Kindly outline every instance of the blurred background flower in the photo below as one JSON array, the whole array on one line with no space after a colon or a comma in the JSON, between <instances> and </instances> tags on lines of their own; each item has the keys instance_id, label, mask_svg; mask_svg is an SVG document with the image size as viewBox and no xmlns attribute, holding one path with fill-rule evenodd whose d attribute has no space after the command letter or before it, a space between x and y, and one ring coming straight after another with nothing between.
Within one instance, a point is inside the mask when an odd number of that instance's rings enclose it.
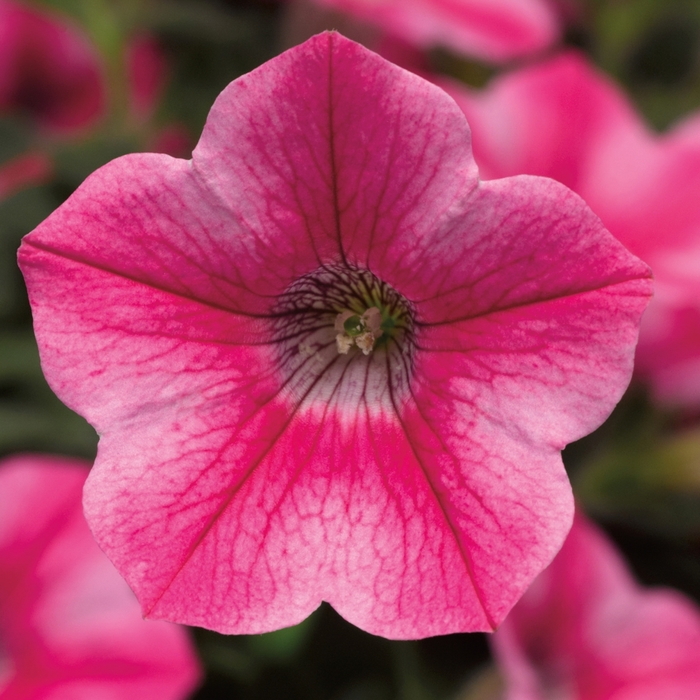
<instances>
[{"instance_id":1,"label":"blurred background flower","mask_svg":"<svg viewBox=\"0 0 700 700\"><path fill-rule=\"evenodd\" d=\"M398 37L415 46L428 49L435 46L444 46L459 53L499 63L540 52L553 44L561 32L555 5L548 0L316 0L320 3L357 17L381 30Z\"/></svg>"},{"instance_id":2,"label":"blurred background flower","mask_svg":"<svg viewBox=\"0 0 700 700\"><path fill-rule=\"evenodd\" d=\"M187 697L200 680L200 668L186 630L170 623L143 621L136 598L94 541L81 511L82 485L88 473L88 463L54 457L22 455L4 459L0 464L0 695L5 700L52 700L61 698L126 700L149 697L176 700Z\"/></svg>"},{"instance_id":3,"label":"blurred background flower","mask_svg":"<svg viewBox=\"0 0 700 700\"><path fill-rule=\"evenodd\" d=\"M696 291L700 273L700 221L696 193L700 159L700 5L690 0L535 0L480 2L469 0L97 0L0 0L0 455L30 450L93 458L97 446L94 431L56 399L43 379L31 328L29 309L15 259L19 239L63 202L88 174L117 155L150 149L187 158L198 137L212 102L229 81L321 29L334 28L450 89L474 123L473 147L480 167L492 177L513 172L536 172L556 177L578 191L616 234L655 267L660 291L648 314L635 382L613 415L595 434L567 448L564 459L582 508L600 523L628 561L640 584L671 586L700 601L700 329ZM503 698L504 686L484 635L452 635L413 642L393 642L370 636L348 625L325 605L302 625L268 635L228 637L201 630L192 631L207 677L193 697L366 699ZM519 26L521 39L514 41L513 26Z\"/></svg>"},{"instance_id":4,"label":"blurred background flower","mask_svg":"<svg viewBox=\"0 0 700 700\"><path fill-rule=\"evenodd\" d=\"M105 108L105 80L101 58L96 48L74 22L48 11L9 0L1 0L0 5L0 110L28 118L47 131L66 134L91 126L103 115Z\"/></svg>"},{"instance_id":5,"label":"blurred background flower","mask_svg":"<svg viewBox=\"0 0 700 700\"><path fill-rule=\"evenodd\" d=\"M669 589L643 589L636 584L613 545L579 512L568 538L552 564L535 582L511 612L505 623L491 639L496 660L506 678L506 700L546 700L550 698L575 698L581 700L653 700L657 699L691 700L700 696L700 609L684 596Z\"/></svg>"}]
</instances>

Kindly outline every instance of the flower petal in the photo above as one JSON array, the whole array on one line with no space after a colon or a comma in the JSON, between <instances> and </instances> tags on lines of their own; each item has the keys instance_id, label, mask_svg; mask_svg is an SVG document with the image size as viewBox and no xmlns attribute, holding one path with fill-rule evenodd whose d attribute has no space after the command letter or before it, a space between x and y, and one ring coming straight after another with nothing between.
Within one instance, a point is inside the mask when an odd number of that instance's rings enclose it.
<instances>
[{"instance_id":1,"label":"flower petal","mask_svg":"<svg viewBox=\"0 0 700 700\"><path fill-rule=\"evenodd\" d=\"M464 236L444 236L451 250L440 249L441 241L421 252L421 267L408 265L399 288L427 296L414 302L419 312L411 400L397 408L421 466L431 477L467 559L478 594L490 620L499 621L526 588L533 575L553 557L569 527L572 510L571 494L558 452L564 445L588 433L604 420L622 395L631 376L637 324L651 292L648 268L621 247L575 195L553 182L530 177L483 183L469 201L469 210L458 220ZM499 566L517 559L519 566L506 587ZM438 271L436 259L451 260Z\"/></svg>"},{"instance_id":2,"label":"flower petal","mask_svg":"<svg viewBox=\"0 0 700 700\"><path fill-rule=\"evenodd\" d=\"M472 629L493 629L534 574L552 555L551 548L539 541L565 537L571 511L570 490L555 451L541 460L515 440L501 439L494 465L485 459L478 429L472 442L455 455L463 464L478 462L480 476L463 479L464 465L457 470L443 447L442 461L426 457L426 432L411 413L401 422L392 411L379 411L369 402L359 400L353 416L337 397L325 410L300 410L290 417L278 404L259 411L244 428L230 429L225 410L219 419L208 412L209 433L200 436L180 425L181 442L170 448L157 438L173 426L162 422L132 434L127 448L105 438L100 479L88 484L85 505L97 534L140 595L148 616L180 619L232 633L258 633L297 623L326 599L348 620L373 633L393 638L407 638ZM548 514L525 520L521 486L529 499L536 491L525 483L543 475L513 477L512 464L526 462L534 469L536 464L548 476L531 502L532 511ZM478 490L495 479L501 480L499 521L490 516ZM523 528L535 524L527 538L508 531L514 543L503 545L503 530ZM157 453L167 468L167 478L150 467ZM515 552L522 558L516 569L499 558ZM135 489L148 491L148 499L133 502Z\"/></svg>"},{"instance_id":3,"label":"flower petal","mask_svg":"<svg viewBox=\"0 0 700 700\"><path fill-rule=\"evenodd\" d=\"M399 261L416 239L420 240L452 217L455 206L461 209L478 179L471 152L469 128L460 111L443 91L333 32L318 36L233 82L217 99L193 159L195 171L247 228L256 243L248 259L259 264L264 254L265 267L276 270L304 260L308 268L293 270L296 277L326 262L340 258L371 269L380 264L386 267ZM265 275L266 288L275 290L279 287ZM308 260L308 251L315 252L315 261Z\"/></svg>"}]
</instances>

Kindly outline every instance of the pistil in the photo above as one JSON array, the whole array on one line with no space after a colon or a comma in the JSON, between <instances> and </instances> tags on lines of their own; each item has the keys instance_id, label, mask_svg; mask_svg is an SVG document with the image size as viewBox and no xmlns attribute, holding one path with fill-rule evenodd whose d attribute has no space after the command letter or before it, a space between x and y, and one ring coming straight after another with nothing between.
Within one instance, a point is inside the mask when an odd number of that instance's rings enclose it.
<instances>
[{"instance_id":1,"label":"pistil","mask_svg":"<svg viewBox=\"0 0 700 700\"><path fill-rule=\"evenodd\" d=\"M338 333L336 337L337 349L340 354L347 354L354 344L362 351L364 355L368 355L373 349L376 341L383 333L381 326L382 322L382 316L380 310L374 306L366 310L361 316L349 311L343 311L336 316L334 327Z\"/></svg>"}]
</instances>

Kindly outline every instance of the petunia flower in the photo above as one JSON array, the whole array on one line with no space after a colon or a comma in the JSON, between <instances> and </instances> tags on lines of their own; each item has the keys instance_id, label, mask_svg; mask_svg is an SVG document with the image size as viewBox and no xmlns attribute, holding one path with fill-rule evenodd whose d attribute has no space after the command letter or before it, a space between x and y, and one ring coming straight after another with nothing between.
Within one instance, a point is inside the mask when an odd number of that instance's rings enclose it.
<instances>
[{"instance_id":1,"label":"petunia flower","mask_svg":"<svg viewBox=\"0 0 700 700\"><path fill-rule=\"evenodd\" d=\"M563 547L548 569L542 573L512 611L492 639L492 647L507 684L506 700L662 700L693 700L700 697L700 609L682 594L668 589L644 589L637 584L614 547L600 531L579 513Z\"/></svg>"},{"instance_id":2,"label":"petunia flower","mask_svg":"<svg viewBox=\"0 0 700 700\"><path fill-rule=\"evenodd\" d=\"M55 133L68 133L91 125L102 116L105 106L105 88L102 67L95 48L83 34L57 15L8 0L0 0L0 111L21 113L29 116L46 129Z\"/></svg>"},{"instance_id":3,"label":"petunia flower","mask_svg":"<svg viewBox=\"0 0 700 700\"><path fill-rule=\"evenodd\" d=\"M700 119L695 116L663 135L654 134L641 120L621 91L576 53L567 53L547 62L500 77L485 92L472 92L453 84L448 89L464 111L473 129L475 157L484 176L495 178L524 173L553 177L579 193L621 242L650 265L656 280L655 296L642 325L636 366L640 376L649 381L657 397L667 403L700 406L700 247Z\"/></svg>"},{"instance_id":4,"label":"petunia flower","mask_svg":"<svg viewBox=\"0 0 700 700\"><path fill-rule=\"evenodd\" d=\"M145 615L201 625L229 633L261 632L297 623L326 599L348 620L373 633L398 638L494 628L564 541L574 509L559 450L603 421L629 381L639 316L650 295L649 270L608 234L578 196L553 181L529 177L479 183L464 115L442 90L335 33L325 33L289 51L230 84L216 101L191 162L145 153L120 158L93 174L66 203L24 240L21 250L46 377L65 402L88 417L101 435L99 454L85 490L85 512L98 541L139 596Z\"/></svg>"},{"instance_id":5,"label":"petunia flower","mask_svg":"<svg viewBox=\"0 0 700 700\"><path fill-rule=\"evenodd\" d=\"M545 49L557 39L560 32L558 12L551 0L315 0L320 3L356 16L405 41L423 48L443 46L457 52L498 63L507 61Z\"/></svg>"},{"instance_id":6,"label":"petunia flower","mask_svg":"<svg viewBox=\"0 0 700 700\"><path fill-rule=\"evenodd\" d=\"M0 699L5 700L129 700L133 698L155 698L173 700L186 697L198 682L200 670L185 630L163 622L143 621L136 598L93 540L81 511L81 492L88 470L82 462L58 457L18 456L0 462Z\"/></svg>"}]
</instances>

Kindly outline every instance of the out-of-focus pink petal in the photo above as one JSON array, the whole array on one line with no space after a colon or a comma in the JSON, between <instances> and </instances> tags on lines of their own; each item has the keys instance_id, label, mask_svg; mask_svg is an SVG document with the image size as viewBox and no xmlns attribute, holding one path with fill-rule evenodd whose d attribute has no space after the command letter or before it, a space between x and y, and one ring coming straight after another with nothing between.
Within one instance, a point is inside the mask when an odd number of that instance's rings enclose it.
<instances>
[{"instance_id":1,"label":"out-of-focus pink petal","mask_svg":"<svg viewBox=\"0 0 700 700\"><path fill-rule=\"evenodd\" d=\"M0 634L3 655L8 654L9 671L0 695L5 700L40 700L86 699L125 700L136 697L183 698L194 688L200 672L185 631L167 623L142 621L135 597L93 540L81 512L81 490L88 471L85 465L74 460L52 457L24 456L7 459L0 465Z\"/></svg>"},{"instance_id":2,"label":"out-of-focus pink petal","mask_svg":"<svg viewBox=\"0 0 700 700\"><path fill-rule=\"evenodd\" d=\"M25 113L51 132L66 133L90 126L102 115L105 107L105 87L101 63L96 51L84 35L60 17L7 0L0 0L0 110Z\"/></svg>"},{"instance_id":3,"label":"out-of-focus pink petal","mask_svg":"<svg viewBox=\"0 0 700 700\"><path fill-rule=\"evenodd\" d=\"M133 38L129 43L126 50L126 69L129 88L130 107L135 117L140 120L147 120L154 112L162 95L167 75L167 62L162 50L155 38L148 35L142 35Z\"/></svg>"},{"instance_id":4,"label":"out-of-focus pink petal","mask_svg":"<svg viewBox=\"0 0 700 700\"><path fill-rule=\"evenodd\" d=\"M86 486L85 509L97 538L137 593L147 615L199 624L227 632L261 632L297 622L326 599L353 622L375 633L402 638L494 627L561 544L572 517L571 493L557 452L603 420L627 385L638 318L649 294L648 268L624 251L577 197L555 182L526 177L479 185L463 114L442 91L332 32L312 39L231 84L216 101L191 163L143 153L119 159L92 175L58 211L25 240L20 256L28 283L46 376L58 394L91 421L102 435L97 463ZM336 316L361 303L395 313L375 351L343 353L336 341Z\"/></svg>"},{"instance_id":5,"label":"out-of-focus pink petal","mask_svg":"<svg viewBox=\"0 0 700 700\"><path fill-rule=\"evenodd\" d=\"M569 51L534 66L508 73L497 79L483 91L471 90L455 82L442 84L467 115L472 132L474 155L482 177L489 179L524 173L550 176L580 193L591 179L591 161L596 158L599 144L613 142L621 135L626 135L628 140L640 140L647 135L631 106L607 77L597 74L580 54Z\"/></svg>"},{"instance_id":6,"label":"out-of-focus pink petal","mask_svg":"<svg viewBox=\"0 0 700 700\"><path fill-rule=\"evenodd\" d=\"M503 62L544 49L558 38L559 28L555 8L546 0L317 0L324 4L355 15L409 42L425 48L438 45L495 62Z\"/></svg>"},{"instance_id":7,"label":"out-of-focus pink petal","mask_svg":"<svg viewBox=\"0 0 700 700\"><path fill-rule=\"evenodd\" d=\"M617 552L601 533L579 513L567 540L552 564L536 581L511 612L493 639L493 647L508 684L507 700L545 700L552 697L574 698L578 700L651 700L661 698L688 700L700 694L700 612L692 602L674 590L642 590L633 580Z\"/></svg>"},{"instance_id":8,"label":"out-of-focus pink petal","mask_svg":"<svg viewBox=\"0 0 700 700\"><path fill-rule=\"evenodd\" d=\"M643 124L621 92L575 53L567 53L543 64L507 75L480 94L453 85L448 88L468 117L473 130L475 157L485 177L501 177L522 173L543 175L555 178L580 193L617 239L652 266L656 281L656 293L642 326L637 359L637 371L650 381L658 397L675 404L700 405L700 241L699 229L700 215L700 120L691 120L665 135L655 135Z\"/></svg>"},{"instance_id":9,"label":"out-of-focus pink petal","mask_svg":"<svg viewBox=\"0 0 700 700\"><path fill-rule=\"evenodd\" d=\"M26 153L0 164L0 202L25 188L41 184L47 181L53 173L53 161L44 153L37 151Z\"/></svg>"}]
</instances>

